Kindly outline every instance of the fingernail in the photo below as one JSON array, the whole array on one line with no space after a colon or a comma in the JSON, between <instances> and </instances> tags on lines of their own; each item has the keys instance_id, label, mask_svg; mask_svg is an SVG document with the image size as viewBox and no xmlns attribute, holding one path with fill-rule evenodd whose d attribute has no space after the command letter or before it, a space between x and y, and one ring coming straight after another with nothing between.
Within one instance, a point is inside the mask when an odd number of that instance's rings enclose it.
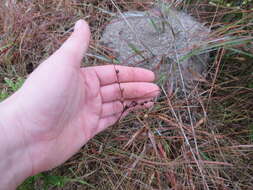
<instances>
[{"instance_id":1,"label":"fingernail","mask_svg":"<svg viewBox=\"0 0 253 190\"><path fill-rule=\"evenodd\" d=\"M80 29L83 25L84 21L81 19L82 20L78 20L75 25L74 30L77 31L75 30L80 30Z\"/></svg>"}]
</instances>

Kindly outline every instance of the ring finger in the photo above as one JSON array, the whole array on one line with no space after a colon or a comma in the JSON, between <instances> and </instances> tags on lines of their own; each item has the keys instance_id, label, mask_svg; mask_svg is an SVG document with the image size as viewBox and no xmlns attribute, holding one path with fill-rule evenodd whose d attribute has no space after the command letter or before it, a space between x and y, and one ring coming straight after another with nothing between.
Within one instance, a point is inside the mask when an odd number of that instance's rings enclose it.
<instances>
[{"instance_id":1,"label":"ring finger","mask_svg":"<svg viewBox=\"0 0 253 190\"><path fill-rule=\"evenodd\" d=\"M140 100L130 101L124 101L123 105L120 101L108 102L110 103L104 103L102 107L102 113L101 117L104 118L104 117L108 117L122 113L127 111L131 111L139 109L147 108L152 106L153 104L151 100L152 99L138 99Z\"/></svg>"}]
</instances>

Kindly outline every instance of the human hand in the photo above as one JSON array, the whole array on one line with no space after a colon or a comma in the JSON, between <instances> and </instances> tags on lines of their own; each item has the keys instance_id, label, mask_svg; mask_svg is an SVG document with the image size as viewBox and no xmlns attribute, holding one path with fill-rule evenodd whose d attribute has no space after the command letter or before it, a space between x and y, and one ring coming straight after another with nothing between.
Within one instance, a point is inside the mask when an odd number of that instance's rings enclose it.
<instances>
[{"instance_id":1,"label":"human hand","mask_svg":"<svg viewBox=\"0 0 253 190\"><path fill-rule=\"evenodd\" d=\"M22 135L22 140L24 144L24 150L29 157L32 170L30 175L56 167L68 159L75 153L89 140L97 134L115 123L122 115L124 108L121 102L122 94L126 105L134 101L141 102L149 100L158 95L159 89L155 84L151 83L154 79L154 74L150 71L144 69L110 65L106 66L90 67L80 68L80 64L84 54L87 50L90 36L89 28L86 22L80 20L75 27L75 31L62 47L40 65L28 78L21 89L8 99L2 103L1 108L8 107L9 117L13 128L19 128L12 131L22 131L18 135ZM120 82L121 89L118 87Z\"/></svg>"}]
</instances>

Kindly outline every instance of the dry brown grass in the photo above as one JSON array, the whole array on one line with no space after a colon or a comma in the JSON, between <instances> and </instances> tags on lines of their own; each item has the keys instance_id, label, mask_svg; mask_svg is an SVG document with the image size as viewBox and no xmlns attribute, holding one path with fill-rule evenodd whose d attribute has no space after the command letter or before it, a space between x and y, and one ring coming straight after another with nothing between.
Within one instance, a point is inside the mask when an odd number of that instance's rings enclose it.
<instances>
[{"instance_id":1,"label":"dry brown grass","mask_svg":"<svg viewBox=\"0 0 253 190\"><path fill-rule=\"evenodd\" d=\"M113 131L109 130L99 135L84 146L82 150L66 163L49 173L76 179L83 180L97 189L173 189L177 190L198 189L235 189L250 190L253 186L253 103L252 76L253 72L252 57L230 51L226 46L221 45L212 52L212 57L210 61L210 68L207 81L201 84L202 88L196 89L188 99L183 100L178 98L175 94L164 91L153 109L132 114L118 124ZM108 64L104 59L111 60L110 52L98 43L106 23L108 23L111 15L117 13L117 10L109 0L59 0L36 0L26 1L4 0L9 4L1 3L0 11L0 88L3 84L3 77L16 78L20 76L25 77L44 59L54 52L69 35L76 20L83 18L89 22L93 36L88 56L84 61L84 65L97 65ZM190 12L199 20L214 28L209 40L219 39L229 35L241 40L252 36L252 23L253 15L251 9L235 9L208 5L206 0L196 4L178 4ZM121 0L116 2L121 11L130 10L145 10L152 6L153 0L144 1L140 0ZM62 188L51 187L51 189L92 189L92 187L72 180ZM232 44L233 48L252 55L252 41L240 45ZM196 114L192 123L189 123L189 109ZM111 136L109 142L105 142L109 131ZM38 189L42 189L38 180L35 185Z\"/></svg>"}]
</instances>

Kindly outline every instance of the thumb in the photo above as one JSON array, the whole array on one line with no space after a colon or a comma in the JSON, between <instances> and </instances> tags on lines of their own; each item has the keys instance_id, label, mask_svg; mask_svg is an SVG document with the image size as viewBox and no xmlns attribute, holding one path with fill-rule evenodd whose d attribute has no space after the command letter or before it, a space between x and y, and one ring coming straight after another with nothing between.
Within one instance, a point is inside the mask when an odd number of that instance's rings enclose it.
<instances>
[{"instance_id":1,"label":"thumb","mask_svg":"<svg viewBox=\"0 0 253 190\"><path fill-rule=\"evenodd\" d=\"M56 52L55 55L58 59L62 59L62 60L61 64L63 62L66 64L72 64L73 66L77 66L79 67L82 60L88 48L90 39L90 32L89 25L84 20L80 20L78 21L77 21L74 28L74 32L71 35L64 43Z\"/></svg>"}]
</instances>

